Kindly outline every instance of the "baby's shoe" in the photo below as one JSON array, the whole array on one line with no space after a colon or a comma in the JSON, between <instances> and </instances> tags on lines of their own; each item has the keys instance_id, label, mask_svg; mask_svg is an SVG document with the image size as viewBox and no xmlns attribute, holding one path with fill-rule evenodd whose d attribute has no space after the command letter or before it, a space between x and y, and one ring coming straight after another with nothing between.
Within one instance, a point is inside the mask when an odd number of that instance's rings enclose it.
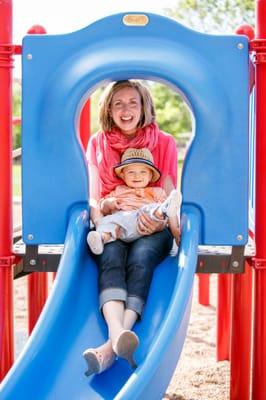
<instances>
[{"instance_id":1,"label":"baby's shoe","mask_svg":"<svg viewBox=\"0 0 266 400\"><path fill-rule=\"evenodd\" d=\"M104 246L102 238L100 233L96 231L90 231L87 236L87 242L92 252L97 255L101 254L103 252Z\"/></svg>"},{"instance_id":2,"label":"baby's shoe","mask_svg":"<svg viewBox=\"0 0 266 400\"><path fill-rule=\"evenodd\" d=\"M102 345L96 348L90 348L84 351L83 354L88 366L88 370L85 373L86 376L89 376L93 374L97 374L101 373L110 367L114 362L116 358L116 356L112 348L110 340Z\"/></svg>"},{"instance_id":3,"label":"baby's shoe","mask_svg":"<svg viewBox=\"0 0 266 400\"><path fill-rule=\"evenodd\" d=\"M161 205L161 207L160 207L164 215L168 217L169 218L176 216L179 218L181 204L182 200L182 196L180 192L176 190L173 190L168 197Z\"/></svg>"}]
</instances>

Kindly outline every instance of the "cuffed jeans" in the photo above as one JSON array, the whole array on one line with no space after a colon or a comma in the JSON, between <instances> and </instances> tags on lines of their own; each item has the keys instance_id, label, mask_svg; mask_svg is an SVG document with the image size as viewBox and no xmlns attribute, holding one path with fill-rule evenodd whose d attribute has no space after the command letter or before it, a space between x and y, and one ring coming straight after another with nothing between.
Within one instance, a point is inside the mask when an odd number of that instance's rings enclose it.
<instances>
[{"instance_id":1,"label":"cuffed jeans","mask_svg":"<svg viewBox=\"0 0 266 400\"><path fill-rule=\"evenodd\" d=\"M101 255L94 256L99 269L99 277L100 309L106 301L117 300L125 302L126 308L132 309L141 316L148 294L153 274L155 268L169 253L173 244L173 236L167 228L162 231L155 233L149 236L145 236L138 239L133 242L129 243L118 240L109 243L104 246L104 251Z\"/></svg>"}]
</instances>

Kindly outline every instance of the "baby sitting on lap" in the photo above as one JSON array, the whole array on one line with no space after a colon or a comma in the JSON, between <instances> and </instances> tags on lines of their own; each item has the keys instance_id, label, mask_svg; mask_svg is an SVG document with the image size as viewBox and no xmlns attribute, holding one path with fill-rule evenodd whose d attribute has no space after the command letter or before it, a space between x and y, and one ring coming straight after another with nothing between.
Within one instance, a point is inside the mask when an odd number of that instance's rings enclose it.
<instances>
[{"instance_id":1,"label":"baby sitting on lap","mask_svg":"<svg viewBox=\"0 0 266 400\"><path fill-rule=\"evenodd\" d=\"M129 148L123 153L120 164L113 168L117 176L124 181L124 184L118 186L106 196L100 200L99 206L103 216L97 224L96 231L90 231L87 237L87 241L91 250L95 254L102 254L104 245L117 239L128 242L134 241L142 236L138 231L137 224L139 213L142 212L147 213L153 220L168 222L170 230L178 245L180 238L179 216L182 197L178 190L173 190L168 197L165 191L160 187L149 186L150 183L157 182L160 178L160 172L153 162L153 158L151 152L146 148L139 149Z\"/></svg>"}]
</instances>

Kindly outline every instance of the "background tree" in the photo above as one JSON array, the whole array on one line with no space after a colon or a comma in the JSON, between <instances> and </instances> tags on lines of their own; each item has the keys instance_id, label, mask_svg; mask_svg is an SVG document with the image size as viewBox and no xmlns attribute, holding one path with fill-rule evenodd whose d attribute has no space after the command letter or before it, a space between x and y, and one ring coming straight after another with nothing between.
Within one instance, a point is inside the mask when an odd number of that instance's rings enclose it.
<instances>
[{"instance_id":1,"label":"background tree","mask_svg":"<svg viewBox=\"0 0 266 400\"><path fill-rule=\"evenodd\" d=\"M247 23L254 26L255 16L255 0L177 0L174 8L170 9L168 8L164 10L165 14L176 19L181 23L186 25L193 29L209 33L217 33L221 34L226 33L234 33L236 27L243 23Z\"/></svg>"},{"instance_id":2,"label":"background tree","mask_svg":"<svg viewBox=\"0 0 266 400\"><path fill-rule=\"evenodd\" d=\"M167 86L156 82L151 82L149 86L154 101L156 112L156 120L161 130L171 133L180 143L180 133L184 133L191 132L192 129L191 114L187 105L181 96L175 91L171 89Z\"/></svg>"}]
</instances>

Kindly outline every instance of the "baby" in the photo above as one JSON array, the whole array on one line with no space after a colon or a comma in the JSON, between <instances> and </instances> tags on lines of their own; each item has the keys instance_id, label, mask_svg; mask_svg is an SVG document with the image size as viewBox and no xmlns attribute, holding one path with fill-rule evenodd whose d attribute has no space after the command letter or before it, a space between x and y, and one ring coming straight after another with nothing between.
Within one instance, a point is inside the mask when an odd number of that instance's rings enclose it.
<instances>
[{"instance_id":1,"label":"baby","mask_svg":"<svg viewBox=\"0 0 266 400\"><path fill-rule=\"evenodd\" d=\"M179 191L173 190L168 197L162 188L149 186L150 183L157 182L160 178L160 172L153 163L153 157L150 151L146 148L139 149L129 148L123 153L120 164L115 167L114 170L117 176L124 181L124 184L118 186L106 196L100 200L100 209L103 215L96 227L96 231L90 231L87 237L87 241L91 250L95 254L101 254L105 244L118 239L128 242L134 241L142 236L138 231L137 226L138 216L140 212L145 212L153 219L159 221L168 221L170 229L174 237L177 244L179 244L180 236L179 220L181 201L182 197Z\"/></svg>"}]
</instances>

